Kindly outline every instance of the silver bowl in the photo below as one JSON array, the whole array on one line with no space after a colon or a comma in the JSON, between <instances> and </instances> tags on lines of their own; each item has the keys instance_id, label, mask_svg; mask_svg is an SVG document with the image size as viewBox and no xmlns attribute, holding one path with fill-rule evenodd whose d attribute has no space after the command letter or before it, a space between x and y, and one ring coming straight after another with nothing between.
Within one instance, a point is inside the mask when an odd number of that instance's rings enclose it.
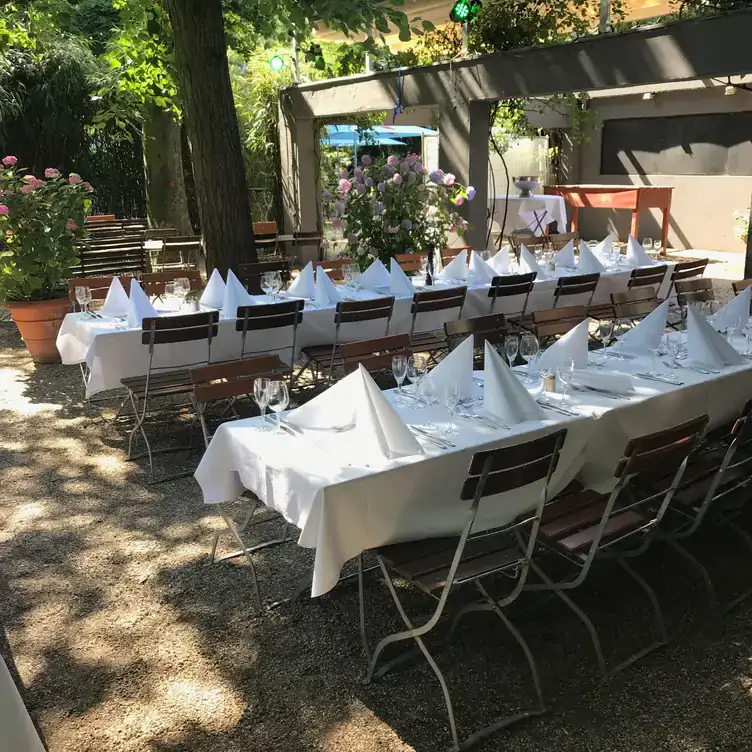
<instances>
[{"instance_id":1,"label":"silver bowl","mask_svg":"<svg viewBox=\"0 0 752 752\"><path fill-rule=\"evenodd\" d=\"M537 190L541 186L538 180L538 176L523 176L519 177L514 177L513 182L514 186L520 190L520 198L528 198L532 196L533 191Z\"/></svg>"}]
</instances>

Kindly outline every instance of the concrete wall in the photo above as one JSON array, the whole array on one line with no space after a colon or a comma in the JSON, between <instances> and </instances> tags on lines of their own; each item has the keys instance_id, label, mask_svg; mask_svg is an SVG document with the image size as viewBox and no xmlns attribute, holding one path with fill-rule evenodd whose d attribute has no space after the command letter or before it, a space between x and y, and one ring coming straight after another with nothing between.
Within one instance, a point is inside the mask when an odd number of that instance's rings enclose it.
<instances>
[{"instance_id":1,"label":"concrete wall","mask_svg":"<svg viewBox=\"0 0 752 752\"><path fill-rule=\"evenodd\" d=\"M601 131L597 131L588 142L576 147L573 161L575 170L568 182L625 185L669 185L674 187L669 242L670 247L744 252L744 244L735 237L733 212L749 208L752 191L752 176L696 175L605 175L600 172L601 156ZM644 100L641 95L597 99L593 101L603 120L642 117L649 118L682 115L752 111L752 93L742 90L731 96L724 96L724 86L709 83L706 87L694 90L656 92L653 99ZM586 209L581 211L581 231L584 237L601 238L610 228L615 230L624 241L629 233L630 212ZM660 234L660 211L641 214L640 236L657 238Z\"/></svg>"}]
</instances>

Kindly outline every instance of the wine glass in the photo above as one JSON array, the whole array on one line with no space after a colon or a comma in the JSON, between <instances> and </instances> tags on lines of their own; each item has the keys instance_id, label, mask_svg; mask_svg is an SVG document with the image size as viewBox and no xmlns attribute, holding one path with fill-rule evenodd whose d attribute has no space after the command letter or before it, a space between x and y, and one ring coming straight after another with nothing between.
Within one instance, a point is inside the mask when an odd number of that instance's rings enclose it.
<instances>
[{"instance_id":1,"label":"wine glass","mask_svg":"<svg viewBox=\"0 0 752 752\"><path fill-rule=\"evenodd\" d=\"M524 333L520 340L519 353L525 361L527 365L527 372L525 380L526 383L532 383L536 380L532 377L531 370L531 363L537 355L539 351L539 343L536 337L531 333Z\"/></svg>"},{"instance_id":2,"label":"wine glass","mask_svg":"<svg viewBox=\"0 0 752 752\"><path fill-rule=\"evenodd\" d=\"M361 272L360 267L356 264L351 264L352 274L352 281L353 289L356 291L360 289L360 284Z\"/></svg>"},{"instance_id":3,"label":"wine glass","mask_svg":"<svg viewBox=\"0 0 752 752\"><path fill-rule=\"evenodd\" d=\"M507 335L505 338L505 352L507 360L508 360L510 369L512 368L519 351L519 341L517 335Z\"/></svg>"},{"instance_id":4,"label":"wine glass","mask_svg":"<svg viewBox=\"0 0 752 752\"><path fill-rule=\"evenodd\" d=\"M420 259L420 268L419 275L424 279L428 272L428 256L426 255Z\"/></svg>"},{"instance_id":5,"label":"wine glass","mask_svg":"<svg viewBox=\"0 0 752 752\"><path fill-rule=\"evenodd\" d=\"M278 294L281 290L283 286L281 271L273 271L270 272L272 280L272 298L275 302L278 298Z\"/></svg>"},{"instance_id":6,"label":"wine glass","mask_svg":"<svg viewBox=\"0 0 752 752\"><path fill-rule=\"evenodd\" d=\"M491 251L487 250L483 250L480 254L481 258L486 262L488 262L491 258Z\"/></svg>"},{"instance_id":7,"label":"wine glass","mask_svg":"<svg viewBox=\"0 0 752 752\"><path fill-rule=\"evenodd\" d=\"M570 401L570 391L573 379L574 366L574 362L570 357L561 362L557 368L557 375L562 391L563 401Z\"/></svg>"},{"instance_id":8,"label":"wine glass","mask_svg":"<svg viewBox=\"0 0 752 752\"><path fill-rule=\"evenodd\" d=\"M174 281L172 282L167 282L165 285L165 301L168 305L169 310L175 311L174 305L176 304L174 302L176 297L177 289Z\"/></svg>"},{"instance_id":9,"label":"wine glass","mask_svg":"<svg viewBox=\"0 0 752 752\"><path fill-rule=\"evenodd\" d=\"M424 407L422 396L422 382L427 370L427 360L425 356L419 354L408 357L407 379L415 386L415 395L414 408L417 409Z\"/></svg>"},{"instance_id":10,"label":"wine glass","mask_svg":"<svg viewBox=\"0 0 752 752\"><path fill-rule=\"evenodd\" d=\"M189 278L178 278L174 281L175 283L176 295L180 303L181 309L184 305L191 288L191 284Z\"/></svg>"},{"instance_id":11,"label":"wine glass","mask_svg":"<svg viewBox=\"0 0 752 752\"><path fill-rule=\"evenodd\" d=\"M342 271L344 282L344 286L347 288L351 288L352 284L352 264L347 264L342 267Z\"/></svg>"},{"instance_id":12,"label":"wine glass","mask_svg":"<svg viewBox=\"0 0 752 752\"><path fill-rule=\"evenodd\" d=\"M286 409L289 403L289 393L287 385L283 380L274 380L269 384L268 391L268 406L277 416L277 428L276 433L281 433L281 417L280 413Z\"/></svg>"},{"instance_id":13,"label":"wine glass","mask_svg":"<svg viewBox=\"0 0 752 752\"><path fill-rule=\"evenodd\" d=\"M92 290L87 286L75 286L75 293L76 299L80 306L85 317L89 316L88 307L92 300Z\"/></svg>"},{"instance_id":14,"label":"wine glass","mask_svg":"<svg viewBox=\"0 0 752 752\"><path fill-rule=\"evenodd\" d=\"M266 430L265 416L269 401L269 386L271 382L269 378L265 377L255 378L253 393L254 399L261 413L261 430Z\"/></svg>"},{"instance_id":15,"label":"wine glass","mask_svg":"<svg viewBox=\"0 0 752 752\"><path fill-rule=\"evenodd\" d=\"M643 248L647 251L652 251L654 247L654 240L650 237L645 237L642 241Z\"/></svg>"},{"instance_id":16,"label":"wine glass","mask_svg":"<svg viewBox=\"0 0 752 752\"><path fill-rule=\"evenodd\" d=\"M398 396L397 400L398 404L404 404L405 402L402 390L404 382L407 376L408 368L408 357L399 355L392 358L392 371L396 382L398 386Z\"/></svg>"},{"instance_id":17,"label":"wine glass","mask_svg":"<svg viewBox=\"0 0 752 752\"><path fill-rule=\"evenodd\" d=\"M605 352L612 337L614 329L614 322L611 320L601 320L599 324L599 334L604 352L604 359L605 357Z\"/></svg>"},{"instance_id":18,"label":"wine glass","mask_svg":"<svg viewBox=\"0 0 752 752\"><path fill-rule=\"evenodd\" d=\"M261 275L261 288L264 292L268 298L272 299L274 289L273 272L266 272Z\"/></svg>"},{"instance_id":19,"label":"wine glass","mask_svg":"<svg viewBox=\"0 0 752 752\"><path fill-rule=\"evenodd\" d=\"M443 398L444 404L448 411L450 416L450 420L443 429L443 433L451 436L456 430L452 419L459 405L460 395L459 384L455 382L446 386L443 391Z\"/></svg>"}]
</instances>

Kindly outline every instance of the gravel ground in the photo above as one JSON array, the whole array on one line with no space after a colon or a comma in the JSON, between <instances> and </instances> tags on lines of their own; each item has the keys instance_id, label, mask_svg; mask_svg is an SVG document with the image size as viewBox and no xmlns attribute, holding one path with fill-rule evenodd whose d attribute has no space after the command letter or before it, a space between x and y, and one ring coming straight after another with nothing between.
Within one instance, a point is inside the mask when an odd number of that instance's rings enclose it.
<instances>
[{"instance_id":1,"label":"gravel ground","mask_svg":"<svg viewBox=\"0 0 752 752\"><path fill-rule=\"evenodd\" d=\"M361 681L363 666L357 628L357 591L347 582L317 601L303 599L261 616L254 615L249 573L240 561L204 567L216 516L203 508L197 486L191 478L148 487L143 467L124 461L124 431L99 415L89 420L80 406L80 376L74 367L32 366L12 325L0 323L0 652L23 683L26 702L52 752L216 751L434 752L448 747L448 728L438 685L424 661L418 661L367 687ZM526 599L515 620L538 657L551 712L501 732L475 747L479 750L583 752L746 752L752 749L752 631L749 606L741 606L719 624L709 618L703 593L682 560L658 547L637 567L657 588L673 639L666 647L606 682L599 681L587 636L573 615L555 602L538 603ZM453 645L436 654L449 679L464 734L534 701L522 653L492 615L467 619ZM620 658L652 639L645 597L618 571L603 567L576 598L599 626L609 658ZM310 569L311 554L290 544L259 553L257 570L266 599L286 597ZM692 544L726 594L752 585L750 562L731 540L706 537ZM375 578L368 586L368 608L373 636L399 627L387 592ZM428 604L418 596L408 599L412 614L426 613Z\"/></svg>"}]
</instances>

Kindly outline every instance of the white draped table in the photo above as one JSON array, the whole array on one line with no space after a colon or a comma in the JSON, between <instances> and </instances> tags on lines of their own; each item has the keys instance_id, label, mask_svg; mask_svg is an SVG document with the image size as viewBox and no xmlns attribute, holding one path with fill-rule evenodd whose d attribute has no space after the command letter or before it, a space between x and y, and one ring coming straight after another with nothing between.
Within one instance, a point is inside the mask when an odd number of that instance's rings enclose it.
<instances>
[{"instance_id":1,"label":"white draped table","mask_svg":"<svg viewBox=\"0 0 752 752\"><path fill-rule=\"evenodd\" d=\"M530 230L536 230L535 223L531 224L531 217L525 215L535 210L540 215L541 209L538 207L545 207L546 215L542 223L544 228L553 221L557 222L559 233L567 233L567 222L566 205L563 197L556 195L545 195L541 194L524 198L518 195L501 195L489 198L489 204L493 209L493 221L500 225L504 218L505 203L508 207L506 223L502 234L508 235L515 231ZM533 234L541 234L537 232Z\"/></svg>"},{"instance_id":2,"label":"white draped table","mask_svg":"<svg viewBox=\"0 0 752 752\"><path fill-rule=\"evenodd\" d=\"M566 425L568 433L551 491L558 492L576 477L596 490L607 491L613 486L615 466L630 438L663 429L707 412L712 426L733 419L752 395L752 364L724 368L719 375L704 375L684 368L677 372L685 383L681 386L635 378L636 391L625 401L590 393L574 392L571 402L580 415L571 418L546 410L546 420L495 430L462 418L453 419L459 431L449 438L457 447L446 451L425 442L424 453L395 460L364 463L348 434L307 430L302 437L260 431L258 418L220 425L195 474L207 505L232 500L248 489L301 530L298 545L315 550L312 596L319 596L335 586L345 563L365 550L399 541L459 533L465 521L466 507L458 498L472 455L479 450L524 442ZM506 523L522 511L533 508L539 499L540 483L523 489L483 500L477 525L487 528ZM444 407L434 405L423 410L397 407L405 422L416 424L432 423L440 430L450 418ZM652 365L650 357L624 361L609 359L606 369L624 373L648 372ZM541 389L539 381L530 391L537 394Z\"/></svg>"},{"instance_id":3,"label":"white draped table","mask_svg":"<svg viewBox=\"0 0 752 752\"><path fill-rule=\"evenodd\" d=\"M142 329L126 329L120 321L87 318L79 313L69 313L64 320L57 339L57 345L64 364L86 363L88 367L87 396L120 387L122 378L146 375L148 367L148 349L142 342ZM307 304L297 335L297 359L302 347L331 344L335 338L334 305L315 309ZM205 356L206 344L190 342L156 347L155 366L179 366L188 362L197 362ZM212 361L217 362L240 358L241 334L236 331L236 318L220 320L219 332L212 345ZM559 276L574 276L577 272L557 268L550 278L537 280L527 306L528 312L552 307L554 292ZM245 352L261 353L275 350L291 343L291 330L280 329L269 332L254 332L249 335ZM610 303L610 293L626 290L631 270L626 268L602 274L593 300L593 304ZM382 321L342 325L340 336L342 341L359 341L385 336L385 326ZM490 310L489 285L469 288L462 317L473 317L487 314ZM396 298L389 334L409 333L412 321L410 297ZM421 314L416 323L416 331L431 331L441 329L445 320L456 318L456 311ZM498 300L495 312L508 314L519 313L523 302L521 296ZM362 291L346 293L354 299L368 299L390 294ZM587 304L587 296L570 296L566 305ZM674 265L669 263L669 274L658 297L664 297L668 293L670 272ZM268 302L264 296L255 296L259 302ZM288 351L279 353L282 358L288 357ZM436 288L452 286L439 284Z\"/></svg>"}]
</instances>

